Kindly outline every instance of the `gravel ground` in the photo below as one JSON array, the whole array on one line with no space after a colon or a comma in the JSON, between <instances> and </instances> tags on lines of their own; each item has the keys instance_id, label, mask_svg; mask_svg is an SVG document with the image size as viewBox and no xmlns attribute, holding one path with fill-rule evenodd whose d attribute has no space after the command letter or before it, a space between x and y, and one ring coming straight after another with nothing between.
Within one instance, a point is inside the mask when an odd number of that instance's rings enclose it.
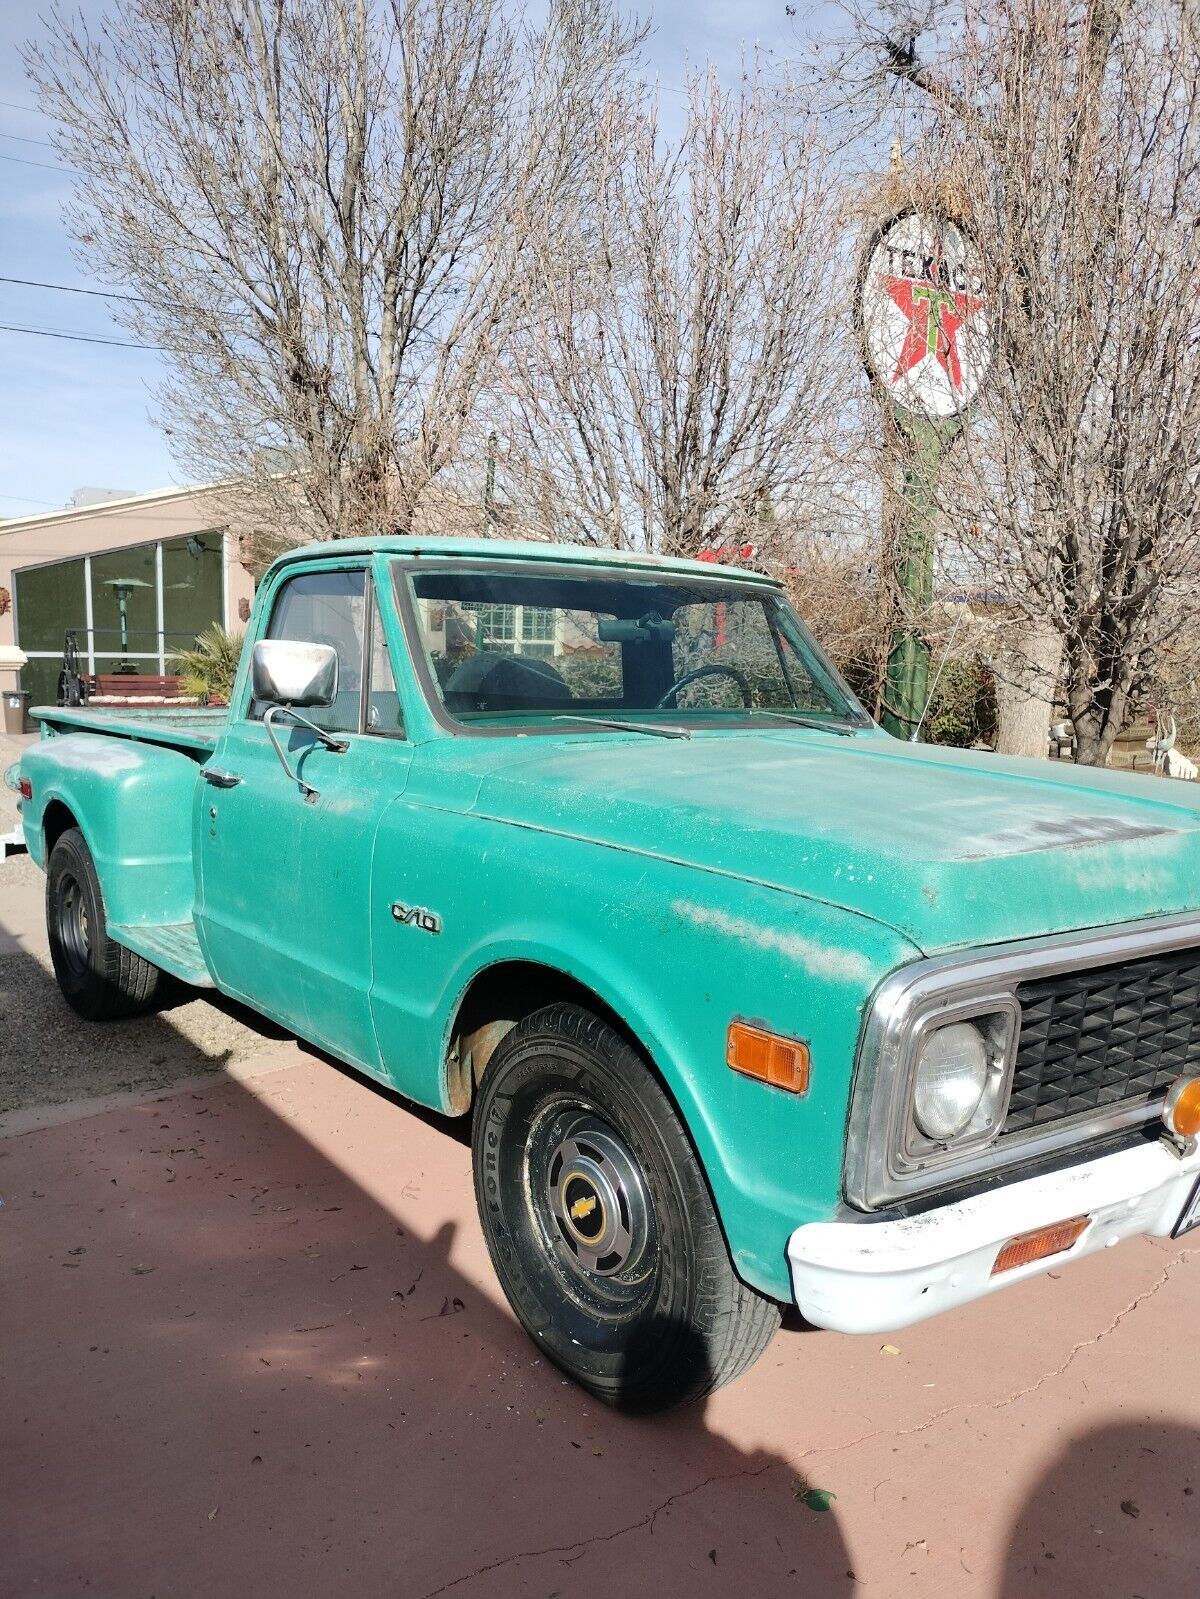
<instances>
[{"instance_id":1,"label":"gravel ground","mask_svg":"<svg viewBox=\"0 0 1200 1599\"><path fill-rule=\"evenodd\" d=\"M115 1091L153 1089L220 1069L230 1062L245 1059L287 1036L266 1020L220 996L190 997L195 991L179 986L155 1012L132 1020L96 1025L78 1019L61 998L52 973L43 921L43 875L26 854L18 854L0 863L0 1111L104 1095ZM10 813L0 812L0 833L11 827ZM8 752L0 748L0 763Z\"/></svg>"},{"instance_id":2,"label":"gravel ground","mask_svg":"<svg viewBox=\"0 0 1200 1599\"><path fill-rule=\"evenodd\" d=\"M14 826L18 818L16 794L3 782L4 772L19 758L22 746L28 743L28 739L17 741L0 732L0 835L9 832Z\"/></svg>"}]
</instances>

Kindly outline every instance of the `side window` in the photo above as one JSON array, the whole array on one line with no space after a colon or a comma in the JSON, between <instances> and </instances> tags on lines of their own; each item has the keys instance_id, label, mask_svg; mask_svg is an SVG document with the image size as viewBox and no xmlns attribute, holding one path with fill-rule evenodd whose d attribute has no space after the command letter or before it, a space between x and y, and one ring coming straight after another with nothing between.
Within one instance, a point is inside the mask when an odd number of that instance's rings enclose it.
<instances>
[{"instance_id":1,"label":"side window","mask_svg":"<svg viewBox=\"0 0 1200 1599\"><path fill-rule=\"evenodd\" d=\"M368 692L367 731L382 734L402 734L403 728L398 695L377 599L372 609L372 624Z\"/></svg>"},{"instance_id":2,"label":"side window","mask_svg":"<svg viewBox=\"0 0 1200 1599\"><path fill-rule=\"evenodd\" d=\"M308 709L304 714L315 724L330 732L356 732L359 728L362 682L364 619L366 608L366 572L361 570L325 571L298 575L281 587L274 604L265 637L332 645L338 654L338 680L336 697L332 705ZM266 707L255 701L249 714L259 719Z\"/></svg>"}]
</instances>

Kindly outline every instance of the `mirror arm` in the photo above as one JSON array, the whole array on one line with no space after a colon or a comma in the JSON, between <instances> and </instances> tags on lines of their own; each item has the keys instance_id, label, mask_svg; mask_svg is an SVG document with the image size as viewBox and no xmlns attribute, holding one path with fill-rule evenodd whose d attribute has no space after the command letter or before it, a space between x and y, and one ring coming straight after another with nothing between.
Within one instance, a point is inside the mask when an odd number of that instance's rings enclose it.
<instances>
[{"instance_id":1,"label":"mirror arm","mask_svg":"<svg viewBox=\"0 0 1200 1599\"><path fill-rule=\"evenodd\" d=\"M287 776L297 784L306 800L316 799L318 791L311 787L290 765L275 730L274 721L277 715L285 715L313 732L322 743L334 753L345 753L349 748L349 741L336 739L291 707L275 703L265 712L263 721L274 750Z\"/></svg>"},{"instance_id":2,"label":"mirror arm","mask_svg":"<svg viewBox=\"0 0 1200 1599\"><path fill-rule=\"evenodd\" d=\"M350 747L348 740L336 737L313 722L288 705L279 707L297 722L315 734L319 740L333 753L346 753Z\"/></svg>"}]
</instances>

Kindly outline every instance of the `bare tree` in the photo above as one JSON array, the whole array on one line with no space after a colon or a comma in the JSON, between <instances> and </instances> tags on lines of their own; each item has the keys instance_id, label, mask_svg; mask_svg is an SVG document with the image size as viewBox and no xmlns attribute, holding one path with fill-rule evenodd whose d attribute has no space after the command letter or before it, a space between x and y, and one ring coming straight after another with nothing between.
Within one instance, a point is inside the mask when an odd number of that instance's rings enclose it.
<instances>
[{"instance_id":1,"label":"bare tree","mask_svg":"<svg viewBox=\"0 0 1200 1599\"><path fill-rule=\"evenodd\" d=\"M910 145L909 160L919 186L949 192L985 258L996 355L985 397L967 432L943 514L962 569L1004 596L1020 625L1057 632L1078 761L1102 764L1138 698L1148 691L1158 656L1196 602L1200 523L1195 510L1200 451L1200 44L1195 6L1179 0L973 0L934 7L915 22L894 4L876 8L860 27L857 64L873 56L876 85L890 78L921 97L933 114ZM928 24L932 50L923 55L920 29Z\"/></svg>"},{"instance_id":2,"label":"bare tree","mask_svg":"<svg viewBox=\"0 0 1200 1599\"><path fill-rule=\"evenodd\" d=\"M130 329L169 352L171 374L159 399L180 463L195 473L257 485L264 513L328 535L407 529L421 493L451 458L511 325L532 231L567 230L596 116L621 96L644 29L617 16L606 0L552 0L539 26L508 20L490 0L120 0L97 27L61 10L26 58L64 162L81 173L68 218L83 257L108 281L139 298L121 303Z\"/></svg>"},{"instance_id":3,"label":"bare tree","mask_svg":"<svg viewBox=\"0 0 1200 1599\"><path fill-rule=\"evenodd\" d=\"M555 239L542 235L538 270L529 276L524 329L511 345L501 430L507 442L506 474L527 515L559 533L591 543L686 553L733 538L765 540L803 503L836 485L837 464L826 448L845 374L837 364L837 239L832 175L813 130L781 127L769 87L756 67L728 91L708 72L689 81L684 127L676 140L665 137L654 95L647 93L632 124L614 116L604 120L583 177L582 226L565 263Z\"/></svg>"},{"instance_id":4,"label":"bare tree","mask_svg":"<svg viewBox=\"0 0 1200 1599\"><path fill-rule=\"evenodd\" d=\"M1176 719L1179 749L1193 756L1200 742L1200 612L1192 610L1160 651L1147 699L1149 706Z\"/></svg>"},{"instance_id":5,"label":"bare tree","mask_svg":"<svg viewBox=\"0 0 1200 1599\"><path fill-rule=\"evenodd\" d=\"M856 533L823 533L806 526L788 530L786 566L779 573L795 606L869 710L877 715L881 701L891 628L891 616L886 601L886 585L879 576L879 538L864 530L870 523L863 520Z\"/></svg>"}]
</instances>

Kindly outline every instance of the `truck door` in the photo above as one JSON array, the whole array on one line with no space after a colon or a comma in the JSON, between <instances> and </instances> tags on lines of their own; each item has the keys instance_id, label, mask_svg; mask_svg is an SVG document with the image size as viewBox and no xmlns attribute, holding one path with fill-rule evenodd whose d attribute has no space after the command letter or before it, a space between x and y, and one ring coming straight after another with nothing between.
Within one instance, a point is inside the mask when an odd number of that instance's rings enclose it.
<instances>
[{"instance_id":1,"label":"truck door","mask_svg":"<svg viewBox=\"0 0 1200 1599\"><path fill-rule=\"evenodd\" d=\"M380 1068L370 1015L369 872L374 832L383 809L405 785L410 752L402 734L391 667L367 568L331 561L281 573L273 593L263 597L271 618L261 636L332 644L339 655L338 693L334 704L304 714L347 744L344 752L329 751L311 731L282 721L277 728L289 760L318 794L307 801L298 784L285 774L247 687L200 786L197 856L199 865L198 926L207 959L220 986L337 1054L376 1072Z\"/></svg>"},{"instance_id":2,"label":"truck door","mask_svg":"<svg viewBox=\"0 0 1200 1599\"><path fill-rule=\"evenodd\" d=\"M305 808L304 853L306 873L321 886L320 930L304 972L309 1038L376 1074L384 1077L371 1010L372 964L371 880L375 838L382 815L406 787L413 753L404 731L393 666L373 579L368 578L365 601L361 712L356 732L347 732L348 751L341 755L317 744L306 759L305 778L319 791L316 799Z\"/></svg>"}]
</instances>

